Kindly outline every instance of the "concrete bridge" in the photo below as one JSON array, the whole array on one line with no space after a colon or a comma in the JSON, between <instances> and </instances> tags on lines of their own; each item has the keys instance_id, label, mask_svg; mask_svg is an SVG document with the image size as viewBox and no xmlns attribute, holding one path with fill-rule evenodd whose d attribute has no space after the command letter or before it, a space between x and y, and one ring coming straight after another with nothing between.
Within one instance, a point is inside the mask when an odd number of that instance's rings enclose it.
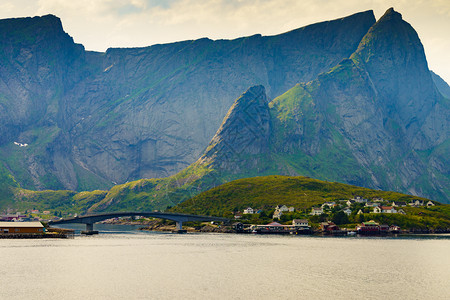
<instances>
[{"instance_id":1,"label":"concrete bridge","mask_svg":"<svg viewBox=\"0 0 450 300\"><path fill-rule=\"evenodd\" d=\"M183 222L187 222L191 221L196 222L216 221L223 222L229 222L229 219L217 217L186 214L175 213L155 212L111 212L109 213L93 214L65 219L56 221L50 221L48 225L54 225L76 223L86 224L86 231L81 232L84 234L95 234L99 232L94 230L94 223L102 221L108 219L119 217L127 217L140 216L158 218L171 220L176 222L176 228L178 232L183 232L182 226Z\"/></svg>"}]
</instances>

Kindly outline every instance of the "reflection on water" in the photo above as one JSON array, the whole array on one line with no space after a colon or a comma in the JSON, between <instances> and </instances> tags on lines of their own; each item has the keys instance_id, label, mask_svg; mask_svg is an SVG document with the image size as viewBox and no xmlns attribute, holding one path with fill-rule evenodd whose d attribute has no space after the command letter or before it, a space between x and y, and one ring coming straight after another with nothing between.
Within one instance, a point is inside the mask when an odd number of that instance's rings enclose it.
<instances>
[{"instance_id":1,"label":"reflection on water","mask_svg":"<svg viewBox=\"0 0 450 300\"><path fill-rule=\"evenodd\" d=\"M447 299L450 294L450 236L443 238L430 237L374 238L334 238L287 236L266 236L219 234L164 234L143 232L127 227L95 224L95 229L103 233L96 236L77 236L73 239L63 240L0 240L0 280L1 298L8 299L117 299L121 298L140 299L275 299L440 299Z\"/></svg>"}]
</instances>

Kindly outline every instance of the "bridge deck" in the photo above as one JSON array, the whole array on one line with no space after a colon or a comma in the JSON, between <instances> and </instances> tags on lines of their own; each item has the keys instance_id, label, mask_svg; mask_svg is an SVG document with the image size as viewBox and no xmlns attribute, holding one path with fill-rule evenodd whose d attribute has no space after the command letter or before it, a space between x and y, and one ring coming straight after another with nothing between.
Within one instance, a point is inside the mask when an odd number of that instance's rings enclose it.
<instances>
[{"instance_id":1,"label":"bridge deck","mask_svg":"<svg viewBox=\"0 0 450 300\"><path fill-rule=\"evenodd\" d=\"M140 216L157 218L168 219L176 222L176 227L178 232L183 232L182 227L183 222L196 221L202 222L209 221L229 222L229 219L218 217L186 214L174 213L152 212L112 212L108 213L94 214L71 218L55 221L50 221L49 225L78 223L86 224L86 230L81 233L88 234L94 234L99 232L94 231L93 224L104 220L118 217L135 216Z\"/></svg>"}]
</instances>

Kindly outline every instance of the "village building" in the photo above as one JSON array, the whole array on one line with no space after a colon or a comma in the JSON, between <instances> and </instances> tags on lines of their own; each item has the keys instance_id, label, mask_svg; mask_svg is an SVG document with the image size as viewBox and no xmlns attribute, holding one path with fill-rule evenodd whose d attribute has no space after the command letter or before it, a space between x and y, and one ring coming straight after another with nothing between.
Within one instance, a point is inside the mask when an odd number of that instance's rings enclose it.
<instances>
[{"instance_id":1,"label":"village building","mask_svg":"<svg viewBox=\"0 0 450 300\"><path fill-rule=\"evenodd\" d=\"M357 213L358 215L363 214L365 213L361 210L363 209L359 209L359 211Z\"/></svg>"},{"instance_id":2,"label":"village building","mask_svg":"<svg viewBox=\"0 0 450 300\"><path fill-rule=\"evenodd\" d=\"M254 212L253 208L249 207L245 209L244 208L243 214L254 214Z\"/></svg>"},{"instance_id":3,"label":"village building","mask_svg":"<svg viewBox=\"0 0 450 300\"><path fill-rule=\"evenodd\" d=\"M272 219L280 219L283 214L283 212L279 210L275 210L274 214L273 215Z\"/></svg>"},{"instance_id":4,"label":"village building","mask_svg":"<svg viewBox=\"0 0 450 300\"><path fill-rule=\"evenodd\" d=\"M352 199L350 200L353 200L357 203L364 203L368 201L368 199L366 199L360 196L357 196Z\"/></svg>"},{"instance_id":5,"label":"village building","mask_svg":"<svg viewBox=\"0 0 450 300\"><path fill-rule=\"evenodd\" d=\"M295 212L295 208L293 207L289 207L289 212Z\"/></svg>"},{"instance_id":6,"label":"village building","mask_svg":"<svg viewBox=\"0 0 450 300\"><path fill-rule=\"evenodd\" d=\"M296 227L309 227L309 225L308 220L304 219L295 219L292 221L292 225Z\"/></svg>"},{"instance_id":7,"label":"village building","mask_svg":"<svg viewBox=\"0 0 450 300\"><path fill-rule=\"evenodd\" d=\"M322 232L327 232L329 233L336 232L340 231L340 228L334 223L330 221L326 222L322 222L320 225L320 228Z\"/></svg>"},{"instance_id":8,"label":"village building","mask_svg":"<svg viewBox=\"0 0 450 300\"><path fill-rule=\"evenodd\" d=\"M334 202L326 202L322 204L322 208L326 208L327 207L331 209L332 208L336 206L336 203Z\"/></svg>"},{"instance_id":9,"label":"village building","mask_svg":"<svg viewBox=\"0 0 450 300\"><path fill-rule=\"evenodd\" d=\"M381 206L381 212L384 213L397 213L397 211L394 207L390 206Z\"/></svg>"},{"instance_id":10,"label":"village building","mask_svg":"<svg viewBox=\"0 0 450 300\"><path fill-rule=\"evenodd\" d=\"M350 208L346 208L342 210L346 215L350 215L352 212L352 210Z\"/></svg>"},{"instance_id":11,"label":"village building","mask_svg":"<svg viewBox=\"0 0 450 300\"><path fill-rule=\"evenodd\" d=\"M424 201L420 200L414 200L408 204L411 206L418 207L418 206L422 206L424 205Z\"/></svg>"},{"instance_id":12,"label":"village building","mask_svg":"<svg viewBox=\"0 0 450 300\"><path fill-rule=\"evenodd\" d=\"M15 213L17 214L13 214L1 215L0 217L0 221L20 221L26 218L26 215L25 215L21 213Z\"/></svg>"},{"instance_id":13,"label":"village building","mask_svg":"<svg viewBox=\"0 0 450 300\"><path fill-rule=\"evenodd\" d=\"M349 199L351 200L347 200L346 205L349 206L350 206L355 203L355 200Z\"/></svg>"},{"instance_id":14,"label":"village building","mask_svg":"<svg viewBox=\"0 0 450 300\"><path fill-rule=\"evenodd\" d=\"M366 204L365 202L365 207L376 207L382 205L379 203L371 202L367 202Z\"/></svg>"},{"instance_id":15,"label":"village building","mask_svg":"<svg viewBox=\"0 0 450 300\"><path fill-rule=\"evenodd\" d=\"M288 234L294 231L294 226L292 225L283 225L279 223L275 222L271 222L271 223L264 225L253 225L250 227L252 231L252 233L273 234Z\"/></svg>"},{"instance_id":16,"label":"village building","mask_svg":"<svg viewBox=\"0 0 450 300\"><path fill-rule=\"evenodd\" d=\"M431 201L429 201L426 203L427 207L434 206L436 205Z\"/></svg>"},{"instance_id":17,"label":"village building","mask_svg":"<svg viewBox=\"0 0 450 300\"><path fill-rule=\"evenodd\" d=\"M288 212L289 210L289 208L285 205L279 205L274 209L282 212Z\"/></svg>"},{"instance_id":18,"label":"village building","mask_svg":"<svg viewBox=\"0 0 450 300\"><path fill-rule=\"evenodd\" d=\"M237 211L234 215L234 218L237 219L241 219L242 217L242 213L238 212Z\"/></svg>"},{"instance_id":19,"label":"village building","mask_svg":"<svg viewBox=\"0 0 450 300\"><path fill-rule=\"evenodd\" d=\"M43 234L44 232L44 226L39 222L0 222L0 234Z\"/></svg>"},{"instance_id":20,"label":"village building","mask_svg":"<svg viewBox=\"0 0 450 300\"><path fill-rule=\"evenodd\" d=\"M372 199L372 202L383 202L386 201L382 198L380 197L376 197Z\"/></svg>"},{"instance_id":21,"label":"village building","mask_svg":"<svg viewBox=\"0 0 450 300\"><path fill-rule=\"evenodd\" d=\"M373 208L373 213L381 213L382 211L381 207L378 206Z\"/></svg>"},{"instance_id":22,"label":"village building","mask_svg":"<svg viewBox=\"0 0 450 300\"><path fill-rule=\"evenodd\" d=\"M394 201L393 203L392 201L392 206L395 207L405 207L407 206L406 202Z\"/></svg>"},{"instance_id":23,"label":"village building","mask_svg":"<svg viewBox=\"0 0 450 300\"><path fill-rule=\"evenodd\" d=\"M404 215L406 215L406 213L403 209L399 208L401 209L398 209L397 213Z\"/></svg>"},{"instance_id":24,"label":"village building","mask_svg":"<svg viewBox=\"0 0 450 300\"><path fill-rule=\"evenodd\" d=\"M323 214L323 208L319 207L321 208L317 208L313 207L311 213L309 214L314 215L319 215Z\"/></svg>"}]
</instances>

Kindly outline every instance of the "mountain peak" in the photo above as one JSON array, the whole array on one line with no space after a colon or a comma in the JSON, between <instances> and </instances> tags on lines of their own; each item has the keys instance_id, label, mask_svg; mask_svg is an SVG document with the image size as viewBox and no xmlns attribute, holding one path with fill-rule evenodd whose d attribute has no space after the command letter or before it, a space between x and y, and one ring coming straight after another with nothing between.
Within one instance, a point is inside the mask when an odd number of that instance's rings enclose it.
<instances>
[{"instance_id":1,"label":"mountain peak","mask_svg":"<svg viewBox=\"0 0 450 300\"><path fill-rule=\"evenodd\" d=\"M380 19L380 20L385 19L391 18L392 19L402 19L402 15L399 13L395 11L393 7L390 7L385 13Z\"/></svg>"},{"instance_id":2,"label":"mountain peak","mask_svg":"<svg viewBox=\"0 0 450 300\"><path fill-rule=\"evenodd\" d=\"M381 101L387 106L391 116L401 118L407 125L414 120L423 121L420 116L414 116L413 112L422 111L424 115L432 109L437 93L431 78L423 46L417 33L411 25L402 19L401 14L390 8L369 30L360 43L357 50L351 57L357 64L363 66L367 70Z\"/></svg>"},{"instance_id":3,"label":"mountain peak","mask_svg":"<svg viewBox=\"0 0 450 300\"><path fill-rule=\"evenodd\" d=\"M227 164L227 169L232 169L228 164L239 161L242 156L264 153L268 145L268 141L270 133L270 117L268 104L265 89L261 84L251 87L236 100L229 110L216 134L211 141L205 153L199 160L204 163L212 163L217 167L223 167Z\"/></svg>"}]
</instances>

